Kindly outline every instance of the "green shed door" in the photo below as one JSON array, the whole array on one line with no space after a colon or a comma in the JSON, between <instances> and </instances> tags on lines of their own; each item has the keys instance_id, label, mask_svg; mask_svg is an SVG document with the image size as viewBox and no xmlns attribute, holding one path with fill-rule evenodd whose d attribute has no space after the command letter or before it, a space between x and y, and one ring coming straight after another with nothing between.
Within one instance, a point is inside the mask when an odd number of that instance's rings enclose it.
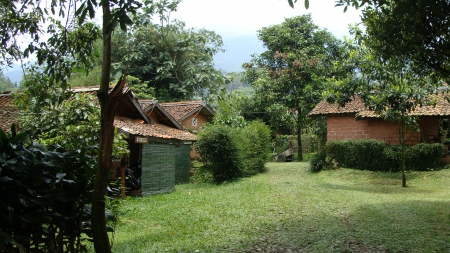
<instances>
[{"instance_id":1,"label":"green shed door","mask_svg":"<svg viewBox=\"0 0 450 253\"><path fill-rule=\"evenodd\" d=\"M175 190L175 157L176 147L171 144L154 143L142 145L142 164L141 187L141 192L143 196L154 194L167 193Z\"/></svg>"},{"instance_id":2,"label":"green shed door","mask_svg":"<svg viewBox=\"0 0 450 253\"><path fill-rule=\"evenodd\" d=\"M189 183L190 172L191 166L190 157L191 145L185 144L175 148L176 149L175 172L175 183L178 184L182 184Z\"/></svg>"}]
</instances>

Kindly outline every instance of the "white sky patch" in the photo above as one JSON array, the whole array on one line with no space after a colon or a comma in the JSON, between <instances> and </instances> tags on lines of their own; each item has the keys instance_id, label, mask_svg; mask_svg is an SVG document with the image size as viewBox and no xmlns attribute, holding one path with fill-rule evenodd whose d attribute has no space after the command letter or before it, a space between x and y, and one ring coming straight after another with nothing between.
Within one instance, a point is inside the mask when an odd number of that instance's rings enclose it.
<instances>
[{"instance_id":1,"label":"white sky patch","mask_svg":"<svg viewBox=\"0 0 450 253\"><path fill-rule=\"evenodd\" d=\"M322 28L326 28L341 40L344 35L348 35L348 24L360 22L360 12L350 8L345 14L342 7L335 7L335 0L310 0L310 8L306 11L303 0L298 0L294 10L290 7L287 0L184 0L178 7L177 12L171 14L171 19L175 18L186 22L187 27L204 28L214 31L225 38L231 38L251 34L257 34L255 32L263 27L282 23L285 18L311 13L315 24Z\"/></svg>"}]
</instances>

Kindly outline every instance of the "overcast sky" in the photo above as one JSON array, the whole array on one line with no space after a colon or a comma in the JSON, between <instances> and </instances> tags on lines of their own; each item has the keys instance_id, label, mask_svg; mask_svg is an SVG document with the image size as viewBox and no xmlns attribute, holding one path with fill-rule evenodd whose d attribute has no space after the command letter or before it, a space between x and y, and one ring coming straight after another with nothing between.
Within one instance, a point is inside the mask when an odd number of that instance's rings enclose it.
<instances>
[{"instance_id":1,"label":"overcast sky","mask_svg":"<svg viewBox=\"0 0 450 253\"><path fill-rule=\"evenodd\" d=\"M298 0L294 10L290 7L287 0L184 0L179 6L177 12L171 14L171 19L175 18L181 20L185 21L188 27L201 28L205 28L209 30L213 30L225 39L230 38L238 37L251 34L255 35L257 30L270 25L279 24L283 22L285 18L304 14L311 13L314 23L322 28L326 28L341 40L344 35L348 35L348 24L360 22L360 12L350 8L345 14L342 7L335 7L335 0L310 0L310 6L308 10L305 9L303 0Z\"/></svg>"}]
</instances>

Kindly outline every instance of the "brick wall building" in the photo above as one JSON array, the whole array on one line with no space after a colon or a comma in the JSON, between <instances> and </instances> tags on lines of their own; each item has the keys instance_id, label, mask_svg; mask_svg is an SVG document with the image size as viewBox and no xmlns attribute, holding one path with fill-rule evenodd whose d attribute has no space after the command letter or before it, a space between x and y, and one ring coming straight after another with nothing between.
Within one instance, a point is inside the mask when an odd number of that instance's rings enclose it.
<instances>
[{"instance_id":1,"label":"brick wall building","mask_svg":"<svg viewBox=\"0 0 450 253\"><path fill-rule=\"evenodd\" d=\"M399 132L398 123L394 122L390 122L375 118L369 119L357 119L353 113L353 115L333 115L327 116L327 140L331 141L338 140L372 139L382 140L390 144L399 144ZM405 135L405 143L408 145L413 145L425 142L433 142L439 134L439 118L435 117L430 117L428 118L424 118L419 121L419 125L420 131L418 132L411 129L407 129Z\"/></svg>"},{"instance_id":2,"label":"brick wall building","mask_svg":"<svg viewBox=\"0 0 450 253\"><path fill-rule=\"evenodd\" d=\"M373 112L366 109L363 102L358 96L354 96L353 100L344 107L340 107L336 104L330 104L324 100L319 103L309 114L309 116L326 116L327 124L327 141L340 140L371 139L382 140L390 144L399 144L399 132L398 123L386 121L376 116ZM450 105L443 97L438 100L436 106L426 106L416 109L413 114L418 117L417 124L418 122L419 132L412 129L407 129L405 135L405 143L408 145L414 145L420 143L440 142L439 135L439 118L450 117Z\"/></svg>"}]
</instances>

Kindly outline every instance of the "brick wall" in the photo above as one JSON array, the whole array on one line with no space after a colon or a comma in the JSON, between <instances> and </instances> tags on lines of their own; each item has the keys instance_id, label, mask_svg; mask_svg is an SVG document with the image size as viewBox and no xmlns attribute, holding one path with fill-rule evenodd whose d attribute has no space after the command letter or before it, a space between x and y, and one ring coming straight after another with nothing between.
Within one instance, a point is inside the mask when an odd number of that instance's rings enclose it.
<instances>
[{"instance_id":1,"label":"brick wall","mask_svg":"<svg viewBox=\"0 0 450 253\"><path fill-rule=\"evenodd\" d=\"M327 138L329 141L340 140L371 139L376 139L383 140L387 143L392 144L399 144L399 136L398 123L385 121L381 119L372 119L356 120L354 115L347 115L327 116ZM422 118L419 122L420 133L412 130L413 129L407 129L405 135L405 143L408 145L414 145L423 142L433 142L433 138L439 134L439 119L436 117L430 117L428 118Z\"/></svg>"},{"instance_id":2,"label":"brick wall","mask_svg":"<svg viewBox=\"0 0 450 253\"><path fill-rule=\"evenodd\" d=\"M341 115L337 116L327 116L327 138L329 141L338 140L344 140L365 139L369 138L368 126L368 122L364 120L356 121L354 115Z\"/></svg>"}]
</instances>

